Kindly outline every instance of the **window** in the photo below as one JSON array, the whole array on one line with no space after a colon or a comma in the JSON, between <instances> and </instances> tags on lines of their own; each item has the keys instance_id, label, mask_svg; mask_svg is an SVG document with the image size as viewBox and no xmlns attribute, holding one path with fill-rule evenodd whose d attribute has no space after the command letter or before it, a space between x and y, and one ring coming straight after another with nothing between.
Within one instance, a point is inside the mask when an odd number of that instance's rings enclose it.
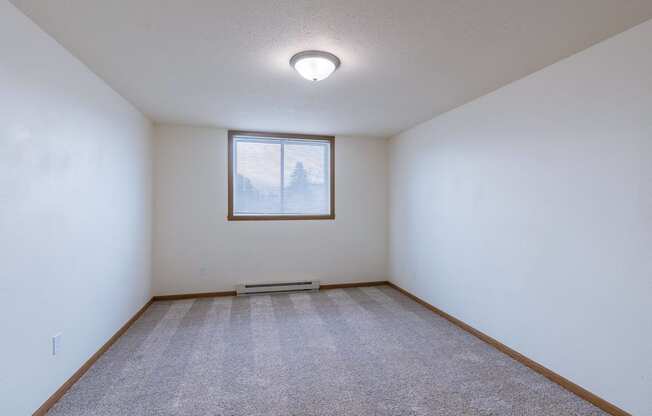
<instances>
[{"instance_id":1,"label":"window","mask_svg":"<svg viewBox=\"0 0 652 416\"><path fill-rule=\"evenodd\" d=\"M229 131L228 220L283 220L306 219L334 219L334 137L288 134Z\"/></svg>"}]
</instances>

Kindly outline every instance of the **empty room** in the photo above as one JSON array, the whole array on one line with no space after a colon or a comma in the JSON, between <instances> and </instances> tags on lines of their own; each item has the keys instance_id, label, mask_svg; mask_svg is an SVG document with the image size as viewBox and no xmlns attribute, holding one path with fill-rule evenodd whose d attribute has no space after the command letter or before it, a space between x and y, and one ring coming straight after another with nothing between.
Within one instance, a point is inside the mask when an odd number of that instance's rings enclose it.
<instances>
[{"instance_id":1,"label":"empty room","mask_svg":"<svg viewBox=\"0 0 652 416\"><path fill-rule=\"evenodd\" d=\"M652 0L277 0L0 0L0 416L652 416Z\"/></svg>"}]
</instances>

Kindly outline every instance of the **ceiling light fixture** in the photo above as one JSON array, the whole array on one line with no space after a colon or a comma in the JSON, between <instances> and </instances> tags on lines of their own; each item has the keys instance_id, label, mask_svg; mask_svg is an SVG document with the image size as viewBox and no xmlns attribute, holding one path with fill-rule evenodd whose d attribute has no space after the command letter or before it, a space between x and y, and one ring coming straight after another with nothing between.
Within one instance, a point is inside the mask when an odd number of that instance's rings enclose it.
<instances>
[{"instance_id":1,"label":"ceiling light fixture","mask_svg":"<svg viewBox=\"0 0 652 416\"><path fill-rule=\"evenodd\" d=\"M340 59L336 56L328 52L311 50L297 53L290 60L290 65L304 78L310 81L320 81L330 76L340 65Z\"/></svg>"}]
</instances>

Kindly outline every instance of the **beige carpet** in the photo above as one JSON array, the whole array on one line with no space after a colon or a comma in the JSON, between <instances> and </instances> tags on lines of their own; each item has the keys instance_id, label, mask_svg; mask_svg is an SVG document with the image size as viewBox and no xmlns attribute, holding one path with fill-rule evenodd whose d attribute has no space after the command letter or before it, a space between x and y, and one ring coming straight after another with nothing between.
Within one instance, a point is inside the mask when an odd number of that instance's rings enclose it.
<instances>
[{"instance_id":1,"label":"beige carpet","mask_svg":"<svg viewBox=\"0 0 652 416\"><path fill-rule=\"evenodd\" d=\"M458 328L391 288L382 286L306 293L206 299L155 303L55 406L48 415L89 416L187 415L192 416L307 415L353 415L357 416L402 415L601 415L605 413Z\"/></svg>"}]
</instances>

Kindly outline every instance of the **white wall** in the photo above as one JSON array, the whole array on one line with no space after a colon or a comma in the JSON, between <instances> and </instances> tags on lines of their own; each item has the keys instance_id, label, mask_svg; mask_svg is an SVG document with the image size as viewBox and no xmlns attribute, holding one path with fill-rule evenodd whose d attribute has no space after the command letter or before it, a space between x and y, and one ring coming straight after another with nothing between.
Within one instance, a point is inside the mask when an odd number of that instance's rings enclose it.
<instances>
[{"instance_id":1,"label":"white wall","mask_svg":"<svg viewBox=\"0 0 652 416\"><path fill-rule=\"evenodd\" d=\"M652 20L644 24L453 111L411 129L390 140L390 277L395 283L635 415L652 415L652 48Z\"/></svg>"},{"instance_id":2,"label":"white wall","mask_svg":"<svg viewBox=\"0 0 652 416\"><path fill-rule=\"evenodd\" d=\"M151 222L149 121L5 0L0 0L0 380L0 415L30 415L150 298L150 234ZM51 356L51 336L63 331L61 353Z\"/></svg>"},{"instance_id":3,"label":"white wall","mask_svg":"<svg viewBox=\"0 0 652 416\"><path fill-rule=\"evenodd\" d=\"M385 140L337 137L335 151L336 220L300 221L227 221L227 130L177 126L156 126L154 145L155 174L154 189L155 201L154 218L154 290L156 295L232 290L237 283L317 278L327 283L386 280L387 224L387 157Z\"/></svg>"}]
</instances>

